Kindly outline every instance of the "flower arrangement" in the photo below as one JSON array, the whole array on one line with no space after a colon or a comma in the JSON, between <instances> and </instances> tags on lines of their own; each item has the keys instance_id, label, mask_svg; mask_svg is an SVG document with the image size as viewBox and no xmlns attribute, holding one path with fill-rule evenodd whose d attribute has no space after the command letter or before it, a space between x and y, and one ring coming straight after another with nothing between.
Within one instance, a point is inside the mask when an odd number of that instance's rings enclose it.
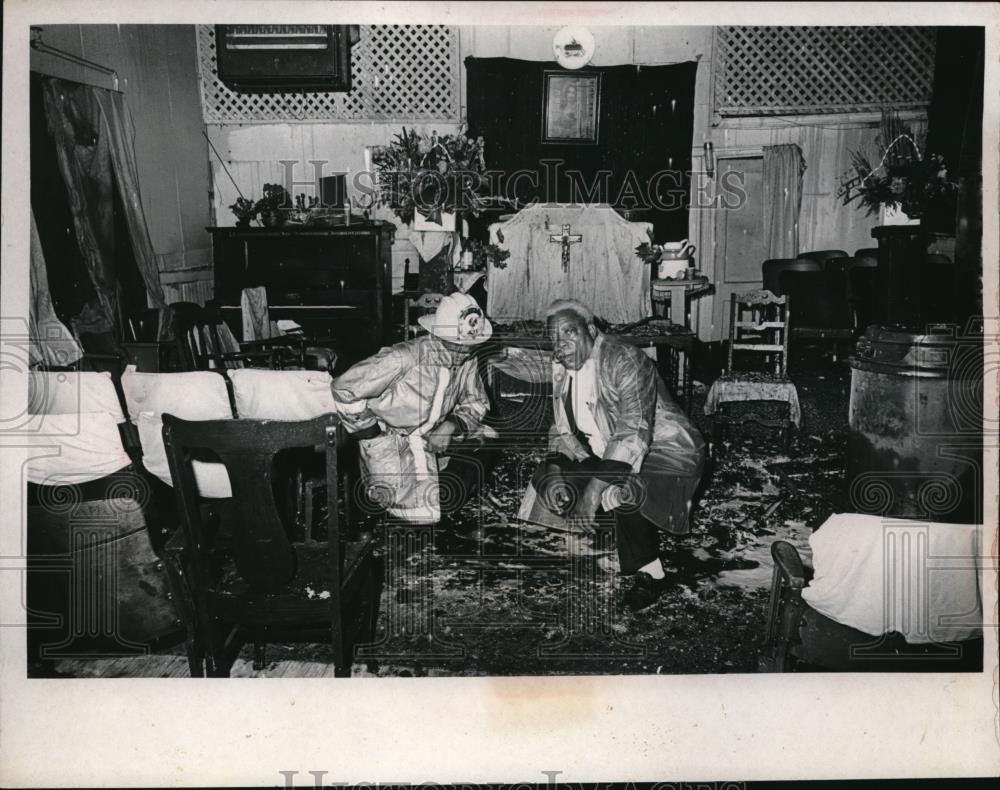
<instances>
[{"instance_id":1,"label":"flower arrangement","mask_svg":"<svg viewBox=\"0 0 1000 790\"><path fill-rule=\"evenodd\" d=\"M240 196L235 203L228 206L236 217L239 225L248 225L257 215L258 211L255 202Z\"/></svg>"},{"instance_id":2,"label":"flower arrangement","mask_svg":"<svg viewBox=\"0 0 1000 790\"><path fill-rule=\"evenodd\" d=\"M878 142L881 152L878 164L873 166L868 156L858 151L851 153L851 169L842 176L837 195L845 205L857 201L866 208L869 216L877 214L881 207L900 209L912 218L919 218L930 208L957 189L957 184L949 179L943 157L937 154L922 154L913 134L893 117L883 114L883 132Z\"/></svg>"},{"instance_id":3,"label":"flower arrangement","mask_svg":"<svg viewBox=\"0 0 1000 790\"><path fill-rule=\"evenodd\" d=\"M507 267L507 260L510 256L510 251L491 243L487 243L477 240L472 240L465 249L472 252L473 270L486 270L491 262L495 268L503 269Z\"/></svg>"},{"instance_id":4,"label":"flower arrangement","mask_svg":"<svg viewBox=\"0 0 1000 790\"><path fill-rule=\"evenodd\" d=\"M442 212L480 214L492 201L478 192L485 166L483 137L469 138L463 125L458 134L438 136L436 131L429 136L403 129L389 145L373 147L371 154L373 174L380 203L393 209L405 223L412 222L416 211L432 222L440 222Z\"/></svg>"},{"instance_id":5,"label":"flower arrangement","mask_svg":"<svg viewBox=\"0 0 1000 790\"><path fill-rule=\"evenodd\" d=\"M283 186L279 184L264 184L262 191L262 197L256 202L255 207L259 213L266 213L279 211L279 210L292 207L289 195Z\"/></svg>"}]
</instances>

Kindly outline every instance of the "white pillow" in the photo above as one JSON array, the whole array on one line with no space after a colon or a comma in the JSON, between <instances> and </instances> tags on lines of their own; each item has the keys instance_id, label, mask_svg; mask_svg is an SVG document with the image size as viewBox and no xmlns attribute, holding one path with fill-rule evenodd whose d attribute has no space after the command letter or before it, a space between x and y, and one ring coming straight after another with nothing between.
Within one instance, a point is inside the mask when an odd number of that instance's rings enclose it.
<instances>
[{"instance_id":1,"label":"white pillow","mask_svg":"<svg viewBox=\"0 0 1000 790\"><path fill-rule=\"evenodd\" d=\"M337 411L331 390L332 377L326 371L243 369L237 369L227 372L233 385L238 417L246 419L267 419L297 421L310 419Z\"/></svg>"},{"instance_id":2,"label":"white pillow","mask_svg":"<svg viewBox=\"0 0 1000 790\"><path fill-rule=\"evenodd\" d=\"M152 474L168 485L173 486L171 475L162 436L162 415L142 411L138 416L138 431L143 453L142 464ZM206 462L195 460L192 465L196 482L201 496L208 498L228 498L232 496L231 486L225 466L220 462Z\"/></svg>"},{"instance_id":3,"label":"white pillow","mask_svg":"<svg viewBox=\"0 0 1000 790\"><path fill-rule=\"evenodd\" d=\"M207 371L172 373L138 373L130 365L121 378L130 419L136 420L141 412L149 412L158 415L169 413L188 420L232 419L232 412L224 378L221 374Z\"/></svg>"},{"instance_id":4,"label":"white pillow","mask_svg":"<svg viewBox=\"0 0 1000 790\"><path fill-rule=\"evenodd\" d=\"M34 452L27 465L27 475L30 482L42 485L68 485L84 483L109 475L128 466L132 462L123 447L117 423L111 415L104 412L84 413L50 414L41 418L41 427L38 433L28 433L20 437Z\"/></svg>"},{"instance_id":5,"label":"white pillow","mask_svg":"<svg viewBox=\"0 0 1000 790\"><path fill-rule=\"evenodd\" d=\"M111 415L118 424L126 420L109 372L85 372L67 371L63 372L31 371L29 375L29 413L45 415L101 412Z\"/></svg>"}]
</instances>

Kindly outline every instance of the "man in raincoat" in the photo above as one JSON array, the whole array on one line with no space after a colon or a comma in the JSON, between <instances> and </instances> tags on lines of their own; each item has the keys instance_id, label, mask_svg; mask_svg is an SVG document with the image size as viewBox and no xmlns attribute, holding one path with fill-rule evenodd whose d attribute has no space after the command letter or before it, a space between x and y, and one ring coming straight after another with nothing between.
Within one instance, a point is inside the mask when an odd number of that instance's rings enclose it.
<instances>
[{"instance_id":1,"label":"man in raincoat","mask_svg":"<svg viewBox=\"0 0 1000 790\"><path fill-rule=\"evenodd\" d=\"M468 468L461 474L445 474L448 447L459 438L475 438L490 433L480 424L489 406L472 351L492 335L492 328L477 302L467 295L458 293L443 297L436 312L417 319L430 333L387 348L355 365L332 382L332 395L346 429L358 439L360 459L368 497L394 516L412 523L433 524L440 520L442 506L453 507L465 499L472 484Z\"/></svg>"},{"instance_id":2,"label":"man in raincoat","mask_svg":"<svg viewBox=\"0 0 1000 790\"><path fill-rule=\"evenodd\" d=\"M692 498L703 471L706 447L703 437L671 399L651 359L634 346L597 330L591 310L576 300L553 301L546 314L547 331L553 343L553 390L554 424L550 430L547 455L533 477L520 507L519 518L552 526L564 526L584 532L592 531L599 508L614 515L616 542L621 573L635 576L623 602L634 611L652 604L665 589L665 572L659 556L659 530L676 534L686 533Z\"/></svg>"}]
</instances>

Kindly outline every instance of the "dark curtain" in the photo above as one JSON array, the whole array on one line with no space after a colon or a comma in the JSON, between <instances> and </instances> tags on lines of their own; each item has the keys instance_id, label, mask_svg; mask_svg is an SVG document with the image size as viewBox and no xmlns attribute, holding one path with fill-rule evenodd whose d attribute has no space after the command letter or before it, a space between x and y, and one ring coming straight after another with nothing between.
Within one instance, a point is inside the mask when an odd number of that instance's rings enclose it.
<instances>
[{"instance_id":1,"label":"dark curtain","mask_svg":"<svg viewBox=\"0 0 1000 790\"><path fill-rule=\"evenodd\" d=\"M466 58L469 134L485 138L487 167L509 176L501 191L504 195L521 201L568 202L575 196L569 171L579 172L575 198L580 200L579 181L587 190L596 183L598 190L589 202L609 203L620 208L642 208L653 205L649 217L658 239L682 239L688 236L688 212L696 62L664 66L620 66L591 68L570 72L553 63L524 61L504 58ZM601 81L597 145L542 143L544 82L546 70L564 74L600 73ZM510 176L521 169L536 174L535 183L524 177L511 184ZM602 171L608 174L606 181L596 178Z\"/></svg>"},{"instance_id":2,"label":"dark curtain","mask_svg":"<svg viewBox=\"0 0 1000 790\"><path fill-rule=\"evenodd\" d=\"M43 114L51 138L72 221L77 253L89 280L88 296L72 319L77 335L105 335L122 336L122 280L129 280L134 261L152 303L160 307L164 303L156 265L139 197L135 159L131 143L130 125L122 94L90 86L43 76L41 83ZM116 236L121 237L121 224L126 228L126 244L116 244ZM116 214L122 221L116 229Z\"/></svg>"},{"instance_id":3,"label":"dark curtain","mask_svg":"<svg viewBox=\"0 0 1000 790\"><path fill-rule=\"evenodd\" d=\"M102 133L101 115L94 88L49 78L42 81L44 111L48 129L55 142L55 151L60 172L66 187L77 244L94 293L82 306L79 314L72 319L77 335L113 333L120 324L114 246L114 216L113 179L107 135Z\"/></svg>"}]
</instances>

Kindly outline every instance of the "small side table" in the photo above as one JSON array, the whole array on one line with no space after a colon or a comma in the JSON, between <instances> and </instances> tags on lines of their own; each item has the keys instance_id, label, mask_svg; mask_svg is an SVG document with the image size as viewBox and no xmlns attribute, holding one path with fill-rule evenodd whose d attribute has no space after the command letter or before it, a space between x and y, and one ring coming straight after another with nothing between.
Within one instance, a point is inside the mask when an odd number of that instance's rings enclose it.
<instances>
[{"instance_id":1,"label":"small side table","mask_svg":"<svg viewBox=\"0 0 1000 790\"><path fill-rule=\"evenodd\" d=\"M716 290L707 277L702 276L689 279L653 279L651 285L651 298L653 305L654 317L667 317L667 307L669 304L669 318L672 323L679 324L690 330L690 301L712 293Z\"/></svg>"}]
</instances>

